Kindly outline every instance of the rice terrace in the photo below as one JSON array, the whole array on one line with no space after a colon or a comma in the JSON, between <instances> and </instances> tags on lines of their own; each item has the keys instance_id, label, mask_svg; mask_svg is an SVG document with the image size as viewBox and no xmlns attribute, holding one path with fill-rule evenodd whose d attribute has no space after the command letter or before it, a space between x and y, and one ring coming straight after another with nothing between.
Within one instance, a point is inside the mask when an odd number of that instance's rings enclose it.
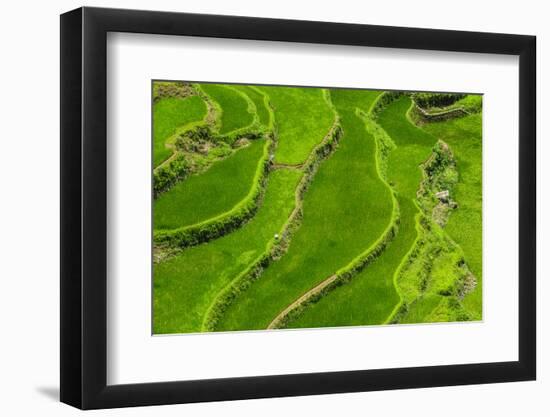
<instances>
[{"instance_id":1,"label":"rice terrace","mask_svg":"<svg viewBox=\"0 0 550 417\"><path fill-rule=\"evenodd\" d=\"M482 320L482 96L473 94L384 91L353 89L198 83L153 80L153 334L162 334L418 323L477 321Z\"/></svg>"}]
</instances>

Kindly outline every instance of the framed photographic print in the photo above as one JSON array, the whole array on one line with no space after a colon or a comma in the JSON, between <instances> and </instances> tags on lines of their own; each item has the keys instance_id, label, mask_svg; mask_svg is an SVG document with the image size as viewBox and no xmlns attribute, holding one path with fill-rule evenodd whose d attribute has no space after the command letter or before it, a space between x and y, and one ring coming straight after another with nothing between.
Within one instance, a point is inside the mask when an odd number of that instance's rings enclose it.
<instances>
[{"instance_id":1,"label":"framed photographic print","mask_svg":"<svg viewBox=\"0 0 550 417\"><path fill-rule=\"evenodd\" d=\"M536 376L535 257L535 38L530 36L114 9L82 8L61 15L61 401L85 409L531 380Z\"/></svg>"}]
</instances>

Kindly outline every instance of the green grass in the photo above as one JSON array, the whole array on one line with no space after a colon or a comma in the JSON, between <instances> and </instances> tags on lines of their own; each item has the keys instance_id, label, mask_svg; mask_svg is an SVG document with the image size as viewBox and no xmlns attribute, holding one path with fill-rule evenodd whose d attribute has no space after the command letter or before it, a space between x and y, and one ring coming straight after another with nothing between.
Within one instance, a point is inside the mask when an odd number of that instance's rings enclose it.
<instances>
[{"instance_id":1,"label":"green grass","mask_svg":"<svg viewBox=\"0 0 550 417\"><path fill-rule=\"evenodd\" d=\"M247 147L238 150L232 155L215 163L204 173L192 176L178 183L167 192L160 195L154 202L154 226L155 230L173 229L190 225L206 220L229 210L246 197L252 186L257 167L263 156L263 149L266 144L266 140L260 139L251 142Z\"/></svg>"},{"instance_id":2,"label":"green grass","mask_svg":"<svg viewBox=\"0 0 550 417\"><path fill-rule=\"evenodd\" d=\"M412 303L407 314L401 321L402 324L409 324L420 323L425 322L426 318L432 314L434 310L438 307L445 297L435 294L428 294L419 298Z\"/></svg>"},{"instance_id":3,"label":"green grass","mask_svg":"<svg viewBox=\"0 0 550 417\"><path fill-rule=\"evenodd\" d=\"M169 138L176 133L177 129L190 123L200 121L206 116L207 109L203 99L197 96L193 96L184 99L178 98L164 98L154 104L153 135L154 139L153 152L153 163L155 167L162 163L172 154L172 150L166 147L166 143Z\"/></svg>"},{"instance_id":4,"label":"green grass","mask_svg":"<svg viewBox=\"0 0 550 417\"><path fill-rule=\"evenodd\" d=\"M322 163L303 200L303 223L293 236L287 253L279 260L270 265L259 279L229 307L216 330L240 330L265 328L278 313L304 293L348 263L377 240L388 224L392 214L392 204L390 192L377 174L375 160L375 142L373 137L367 133L363 122L355 113L354 107L349 105L350 91L336 90L333 94L333 100L341 116L344 133L334 155ZM377 96L374 92L370 100L365 96L365 107Z\"/></svg>"},{"instance_id":5,"label":"green grass","mask_svg":"<svg viewBox=\"0 0 550 417\"><path fill-rule=\"evenodd\" d=\"M175 257L154 266L154 334L179 333L200 331L202 320L211 302L222 289L243 270L248 266L265 250L268 243L281 228L293 209L295 202L294 191L302 174L298 171L290 169L281 169L270 173L265 198L255 217L241 228L230 234L205 244L187 249Z\"/></svg>"},{"instance_id":6,"label":"green grass","mask_svg":"<svg viewBox=\"0 0 550 417\"><path fill-rule=\"evenodd\" d=\"M314 147L321 142L332 126L335 118L334 113L329 105L323 98L323 90L315 88L267 87L263 86L259 88L267 94L275 113L275 119L278 135L278 145L275 157L275 162L285 164L299 164L304 162Z\"/></svg>"},{"instance_id":7,"label":"green grass","mask_svg":"<svg viewBox=\"0 0 550 417\"><path fill-rule=\"evenodd\" d=\"M253 102L256 107L256 110L260 124L266 127L270 125L270 113L268 109L264 100L264 95L252 86L242 85L233 85L232 87L246 94Z\"/></svg>"},{"instance_id":8,"label":"green grass","mask_svg":"<svg viewBox=\"0 0 550 417\"><path fill-rule=\"evenodd\" d=\"M250 111L248 102L239 92L231 87L217 84L200 84L200 88L213 100L221 106L221 125L219 133L222 135L248 126L253 122L254 114Z\"/></svg>"},{"instance_id":9,"label":"green grass","mask_svg":"<svg viewBox=\"0 0 550 417\"><path fill-rule=\"evenodd\" d=\"M392 103L380 114L378 122L386 131L397 146L389 155L387 163L388 180L398 193L398 201L400 212L400 221L398 233L383 253L347 284L337 289L306 310L304 314L288 327L326 327L350 325L368 325L384 323L400 300L394 285L394 276L404 258L414 243L417 236L415 215L419 212L414 203L417 187L422 177L419 164L427 159L435 139L409 123L405 115L410 106L410 99L404 97Z\"/></svg>"},{"instance_id":10,"label":"green grass","mask_svg":"<svg viewBox=\"0 0 550 417\"><path fill-rule=\"evenodd\" d=\"M477 279L477 285L474 291L466 296L463 302L465 308L477 319L481 319L482 305L482 185L482 118L481 113L447 121L427 124L423 126L424 130L448 143L455 154L459 176L459 181L455 188L455 198L459 205L458 209L452 212L445 229L450 237L461 247L464 252L467 263Z\"/></svg>"}]
</instances>

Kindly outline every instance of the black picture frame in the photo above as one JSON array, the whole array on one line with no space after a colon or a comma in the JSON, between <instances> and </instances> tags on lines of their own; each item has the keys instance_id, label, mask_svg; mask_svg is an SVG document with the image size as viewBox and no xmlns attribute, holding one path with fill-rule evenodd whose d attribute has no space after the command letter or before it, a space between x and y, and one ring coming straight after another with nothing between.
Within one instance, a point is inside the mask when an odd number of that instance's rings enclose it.
<instances>
[{"instance_id":1,"label":"black picture frame","mask_svg":"<svg viewBox=\"0 0 550 417\"><path fill-rule=\"evenodd\" d=\"M81 409L89 409L290 396L532 380L536 378L536 63L536 38L531 36L304 21L83 7L61 15L61 349L61 401ZM122 32L278 41L515 55L519 56L519 294L519 361L402 368L249 377L120 385L107 385L107 145L106 132L107 122L106 99L107 94L106 51L108 32Z\"/></svg>"}]
</instances>

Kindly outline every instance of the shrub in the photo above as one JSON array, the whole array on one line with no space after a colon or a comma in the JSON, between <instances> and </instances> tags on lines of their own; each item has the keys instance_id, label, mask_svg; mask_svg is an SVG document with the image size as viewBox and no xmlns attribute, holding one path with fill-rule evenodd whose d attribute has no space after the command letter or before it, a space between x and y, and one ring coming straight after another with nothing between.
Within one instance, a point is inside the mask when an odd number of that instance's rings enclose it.
<instances>
[{"instance_id":1,"label":"shrub","mask_svg":"<svg viewBox=\"0 0 550 417\"><path fill-rule=\"evenodd\" d=\"M190 165L187 161L184 155L179 154L167 164L161 166L154 170L153 175L153 193L155 198L161 193L165 191L178 181L186 177L190 172Z\"/></svg>"},{"instance_id":2,"label":"shrub","mask_svg":"<svg viewBox=\"0 0 550 417\"><path fill-rule=\"evenodd\" d=\"M414 93L413 98L417 105L423 108L427 109L433 107L445 107L451 105L462 98L466 97L466 94L446 93Z\"/></svg>"},{"instance_id":3,"label":"shrub","mask_svg":"<svg viewBox=\"0 0 550 417\"><path fill-rule=\"evenodd\" d=\"M153 85L153 101L156 102L163 98L172 97L184 98L197 94L194 88L188 83L179 81L175 82L161 81L156 81Z\"/></svg>"}]
</instances>

